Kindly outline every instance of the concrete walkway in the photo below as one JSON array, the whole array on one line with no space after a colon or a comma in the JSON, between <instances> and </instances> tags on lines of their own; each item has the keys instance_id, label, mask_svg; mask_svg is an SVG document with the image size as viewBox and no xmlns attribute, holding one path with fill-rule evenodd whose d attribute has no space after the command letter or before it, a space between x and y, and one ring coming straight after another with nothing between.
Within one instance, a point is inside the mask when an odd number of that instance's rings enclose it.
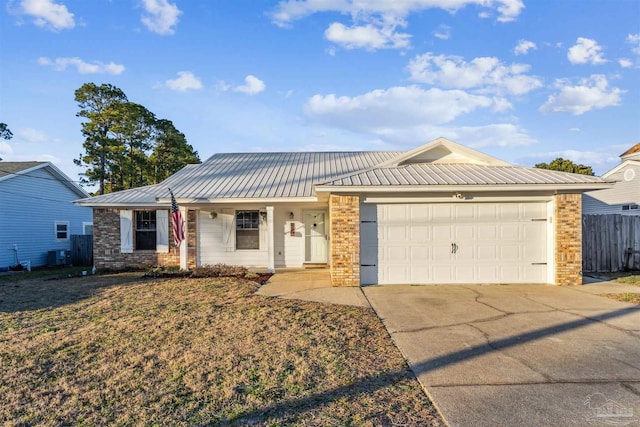
<instances>
[{"instance_id":1,"label":"concrete walkway","mask_svg":"<svg viewBox=\"0 0 640 427\"><path fill-rule=\"evenodd\" d=\"M529 426L640 425L640 307L593 295L599 293L640 292L637 286L600 283L578 287L562 287L543 285L374 286L364 288L364 292L429 396L450 426Z\"/></svg>"},{"instance_id":2,"label":"concrete walkway","mask_svg":"<svg viewBox=\"0 0 640 427\"><path fill-rule=\"evenodd\" d=\"M325 303L364 307L371 307L359 287L332 287L328 269L310 269L306 270L296 269L283 269L276 272L267 283L259 288L256 294L260 295Z\"/></svg>"}]
</instances>

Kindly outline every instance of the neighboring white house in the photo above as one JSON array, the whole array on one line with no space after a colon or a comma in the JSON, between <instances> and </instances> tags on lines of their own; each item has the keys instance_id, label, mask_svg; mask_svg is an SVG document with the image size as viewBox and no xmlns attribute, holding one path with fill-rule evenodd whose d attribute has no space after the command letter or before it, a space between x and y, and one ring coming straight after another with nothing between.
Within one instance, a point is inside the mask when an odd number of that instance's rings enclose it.
<instances>
[{"instance_id":1,"label":"neighboring white house","mask_svg":"<svg viewBox=\"0 0 640 427\"><path fill-rule=\"evenodd\" d=\"M481 283L532 283L581 284L581 192L612 186L601 178L548 170L515 166L445 139L440 138L408 152L218 153L199 165L189 165L162 183L77 201L81 205L94 207L94 261L99 268L118 268L145 265L179 265L183 268L219 263L236 264L268 268L328 265L333 285ZM186 222L187 240L177 249L171 236L169 188L173 191Z\"/></svg>"},{"instance_id":2,"label":"neighboring white house","mask_svg":"<svg viewBox=\"0 0 640 427\"><path fill-rule=\"evenodd\" d=\"M640 143L638 143L620 155L621 163L601 176L607 180L616 182L612 188L587 192L583 194L583 214L607 214L640 215Z\"/></svg>"},{"instance_id":3,"label":"neighboring white house","mask_svg":"<svg viewBox=\"0 0 640 427\"><path fill-rule=\"evenodd\" d=\"M0 268L4 269L27 260L33 266L42 266L47 264L48 252L54 250L70 250L70 235L75 234L91 234L92 222L92 212L90 208L75 205L72 202L80 197L89 197L88 193L70 180L66 175L50 162L0 162Z\"/></svg>"}]
</instances>

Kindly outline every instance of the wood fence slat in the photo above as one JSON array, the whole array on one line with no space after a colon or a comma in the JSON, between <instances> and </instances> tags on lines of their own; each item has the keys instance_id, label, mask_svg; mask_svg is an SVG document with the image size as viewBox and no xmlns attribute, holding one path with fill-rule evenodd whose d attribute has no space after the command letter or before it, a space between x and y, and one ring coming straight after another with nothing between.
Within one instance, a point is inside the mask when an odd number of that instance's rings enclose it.
<instances>
[{"instance_id":1,"label":"wood fence slat","mask_svg":"<svg viewBox=\"0 0 640 427\"><path fill-rule=\"evenodd\" d=\"M93 235L71 235L71 246L72 264L78 266L88 266L93 264Z\"/></svg>"},{"instance_id":2,"label":"wood fence slat","mask_svg":"<svg viewBox=\"0 0 640 427\"><path fill-rule=\"evenodd\" d=\"M640 270L640 253L628 254L627 250L640 251L640 216L613 214L606 215L583 215L583 271L587 273L600 272L616 272L630 270Z\"/></svg>"}]
</instances>

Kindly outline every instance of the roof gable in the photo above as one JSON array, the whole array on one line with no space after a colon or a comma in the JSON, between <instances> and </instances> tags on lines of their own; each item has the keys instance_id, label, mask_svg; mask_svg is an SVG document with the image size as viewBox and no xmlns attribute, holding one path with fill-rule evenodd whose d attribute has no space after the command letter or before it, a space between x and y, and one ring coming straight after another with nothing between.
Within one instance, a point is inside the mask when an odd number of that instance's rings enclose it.
<instances>
[{"instance_id":1,"label":"roof gable","mask_svg":"<svg viewBox=\"0 0 640 427\"><path fill-rule=\"evenodd\" d=\"M0 178L8 177L9 178L14 176L20 172L26 171L27 169L31 169L37 166L43 165L45 162L32 161L22 162L6 162L2 161L4 162L0 162Z\"/></svg>"},{"instance_id":2,"label":"roof gable","mask_svg":"<svg viewBox=\"0 0 640 427\"><path fill-rule=\"evenodd\" d=\"M57 180L62 184L66 186L74 192L80 197L89 197L88 193L73 181L65 174L53 164L49 162L0 162L0 182L20 176L25 177L30 177L29 173L33 172L40 169L44 169L51 175L53 180ZM35 179L39 179L37 176Z\"/></svg>"},{"instance_id":3,"label":"roof gable","mask_svg":"<svg viewBox=\"0 0 640 427\"><path fill-rule=\"evenodd\" d=\"M489 166L511 166L508 163L441 137L417 148L404 153L379 165L379 167L394 167L415 164L471 164Z\"/></svg>"},{"instance_id":4,"label":"roof gable","mask_svg":"<svg viewBox=\"0 0 640 427\"><path fill-rule=\"evenodd\" d=\"M640 159L640 142L639 142L629 149L620 155L621 158L625 160L628 159Z\"/></svg>"}]
</instances>

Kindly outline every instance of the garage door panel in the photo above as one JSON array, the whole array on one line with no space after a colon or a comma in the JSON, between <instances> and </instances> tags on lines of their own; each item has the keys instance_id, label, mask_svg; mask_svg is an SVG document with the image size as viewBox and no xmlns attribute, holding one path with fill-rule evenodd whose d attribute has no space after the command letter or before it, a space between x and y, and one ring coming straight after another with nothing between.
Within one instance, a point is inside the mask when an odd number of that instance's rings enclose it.
<instances>
[{"instance_id":1,"label":"garage door panel","mask_svg":"<svg viewBox=\"0 0 640 427\"><path fill-rule=\"evenodd\" d=\"M480 264L482 265L478 265L478 274L477 278L480 283L494 283L499 279L498 271L498 267L495 265Z\"/></svg>"},{"instance_id":2,"label":"garage door panel","mask_svg":"<svg viewBox=\"0 0 640 427\"><path fill-rule=\"evenodd\" d=\"M431 248L424 246L411 246L410 249L410 260L413 262L420 262L424 263L429 261L432 257L431 256ZM419 268L419 265L415 265L411 268Z\"/></svg>"},{"instance_id":3,"label":"garage door panel","mask_svg":"<svg viewBox=\"0 0 640 427\"><path fill-rule=\"evenodd\" d=\"M427 225L423 225L417 224L419 225L414 225L410 227L409 237L411 241L420 242L425 242L431 240L431 228Z\"/></svg>"},{"instance_id":4,"label":"garage door panel","mask_svg":"<svg viewBox=\"0 0 640 427\"><path fill-rule=\"evenodd\" d=\"M453 230L454 242L459 242L463 243L469 241L475 241L476 237L476 226L473 224L458 224Z\"/></svg>"},{"instance_id":5,"label":"garage door panel","mask_svg":"<svg viewBox=\"0 0 640 427\"><path fill-rule=\"evenodd\" d=\"M475 283L477 279L476 269L476 265L472 264L458 264L454 270L455 274L455 283Z\"/></svg>"},{"instance_id":6,"label":"garage door panel","mask_svg":"<svg viewBox=\"0 0 640 427\"><path fill-rule=\"evenodd\" d=\"M547 258L547 203L471 203L463 202L439 204L399 204L377 205L379 283L546 283L547 267L535 263L545 263Z\"/></svg>"},{"instance_id":7,"label":"garage door panel","mask_svg":"<svg viewBox=\"0 0 640 427\"><path fill-rule=\"evenodd\" d=\"M498 225L494 224L477 224L477 236L479 241L486 241L488 240L495 241L499 238L498 229Z\"/></svg>"},{"instance_id":8,"label":"garage door panel","mask_svg":"<svg viewBox=\"0 0 640 427\"><path fill-rule=\"evenodd\" d=\"M409 210L409 218L412 223L427 222L431 220L431 209L430 209L424 205L410 205Z\"/></svg>"},{"instance_id":9,"label":"garage door panel","mask_svg":"<svg viewBox=\"0 0 640 427\"><path fill-rule=\"evenodd\" d=\"M498 252L498 247L494 244L490 246L490 242L486 242L488 244L477 247L477 254L478 252L477 260L486 262L489 261L496 261L499 259Z\"/></svg>"},{"instance_id":10,"label":"garage door panel","mask_svg":"<svg viewBox=\"0 0 640 427\"><path fill-rule=\"evenodd\" d=\"M432 230L433 240L437 242L443 242L441 241L451 242L452 236L452 228L450 224L436 224L432 226Z\"/></svg>"},{"instance_id":11,"label":"garage door panel","mask_svg":"<svg viewBox=\"0 0 640 427\"><path fill-rule=\"evenodd\" d=\"M416 284L425 283L429 283L432 279L430 269L427 265L414 265L410 270L409 275L410 273L410 282Z\"/></svg>"}]
</instances>

